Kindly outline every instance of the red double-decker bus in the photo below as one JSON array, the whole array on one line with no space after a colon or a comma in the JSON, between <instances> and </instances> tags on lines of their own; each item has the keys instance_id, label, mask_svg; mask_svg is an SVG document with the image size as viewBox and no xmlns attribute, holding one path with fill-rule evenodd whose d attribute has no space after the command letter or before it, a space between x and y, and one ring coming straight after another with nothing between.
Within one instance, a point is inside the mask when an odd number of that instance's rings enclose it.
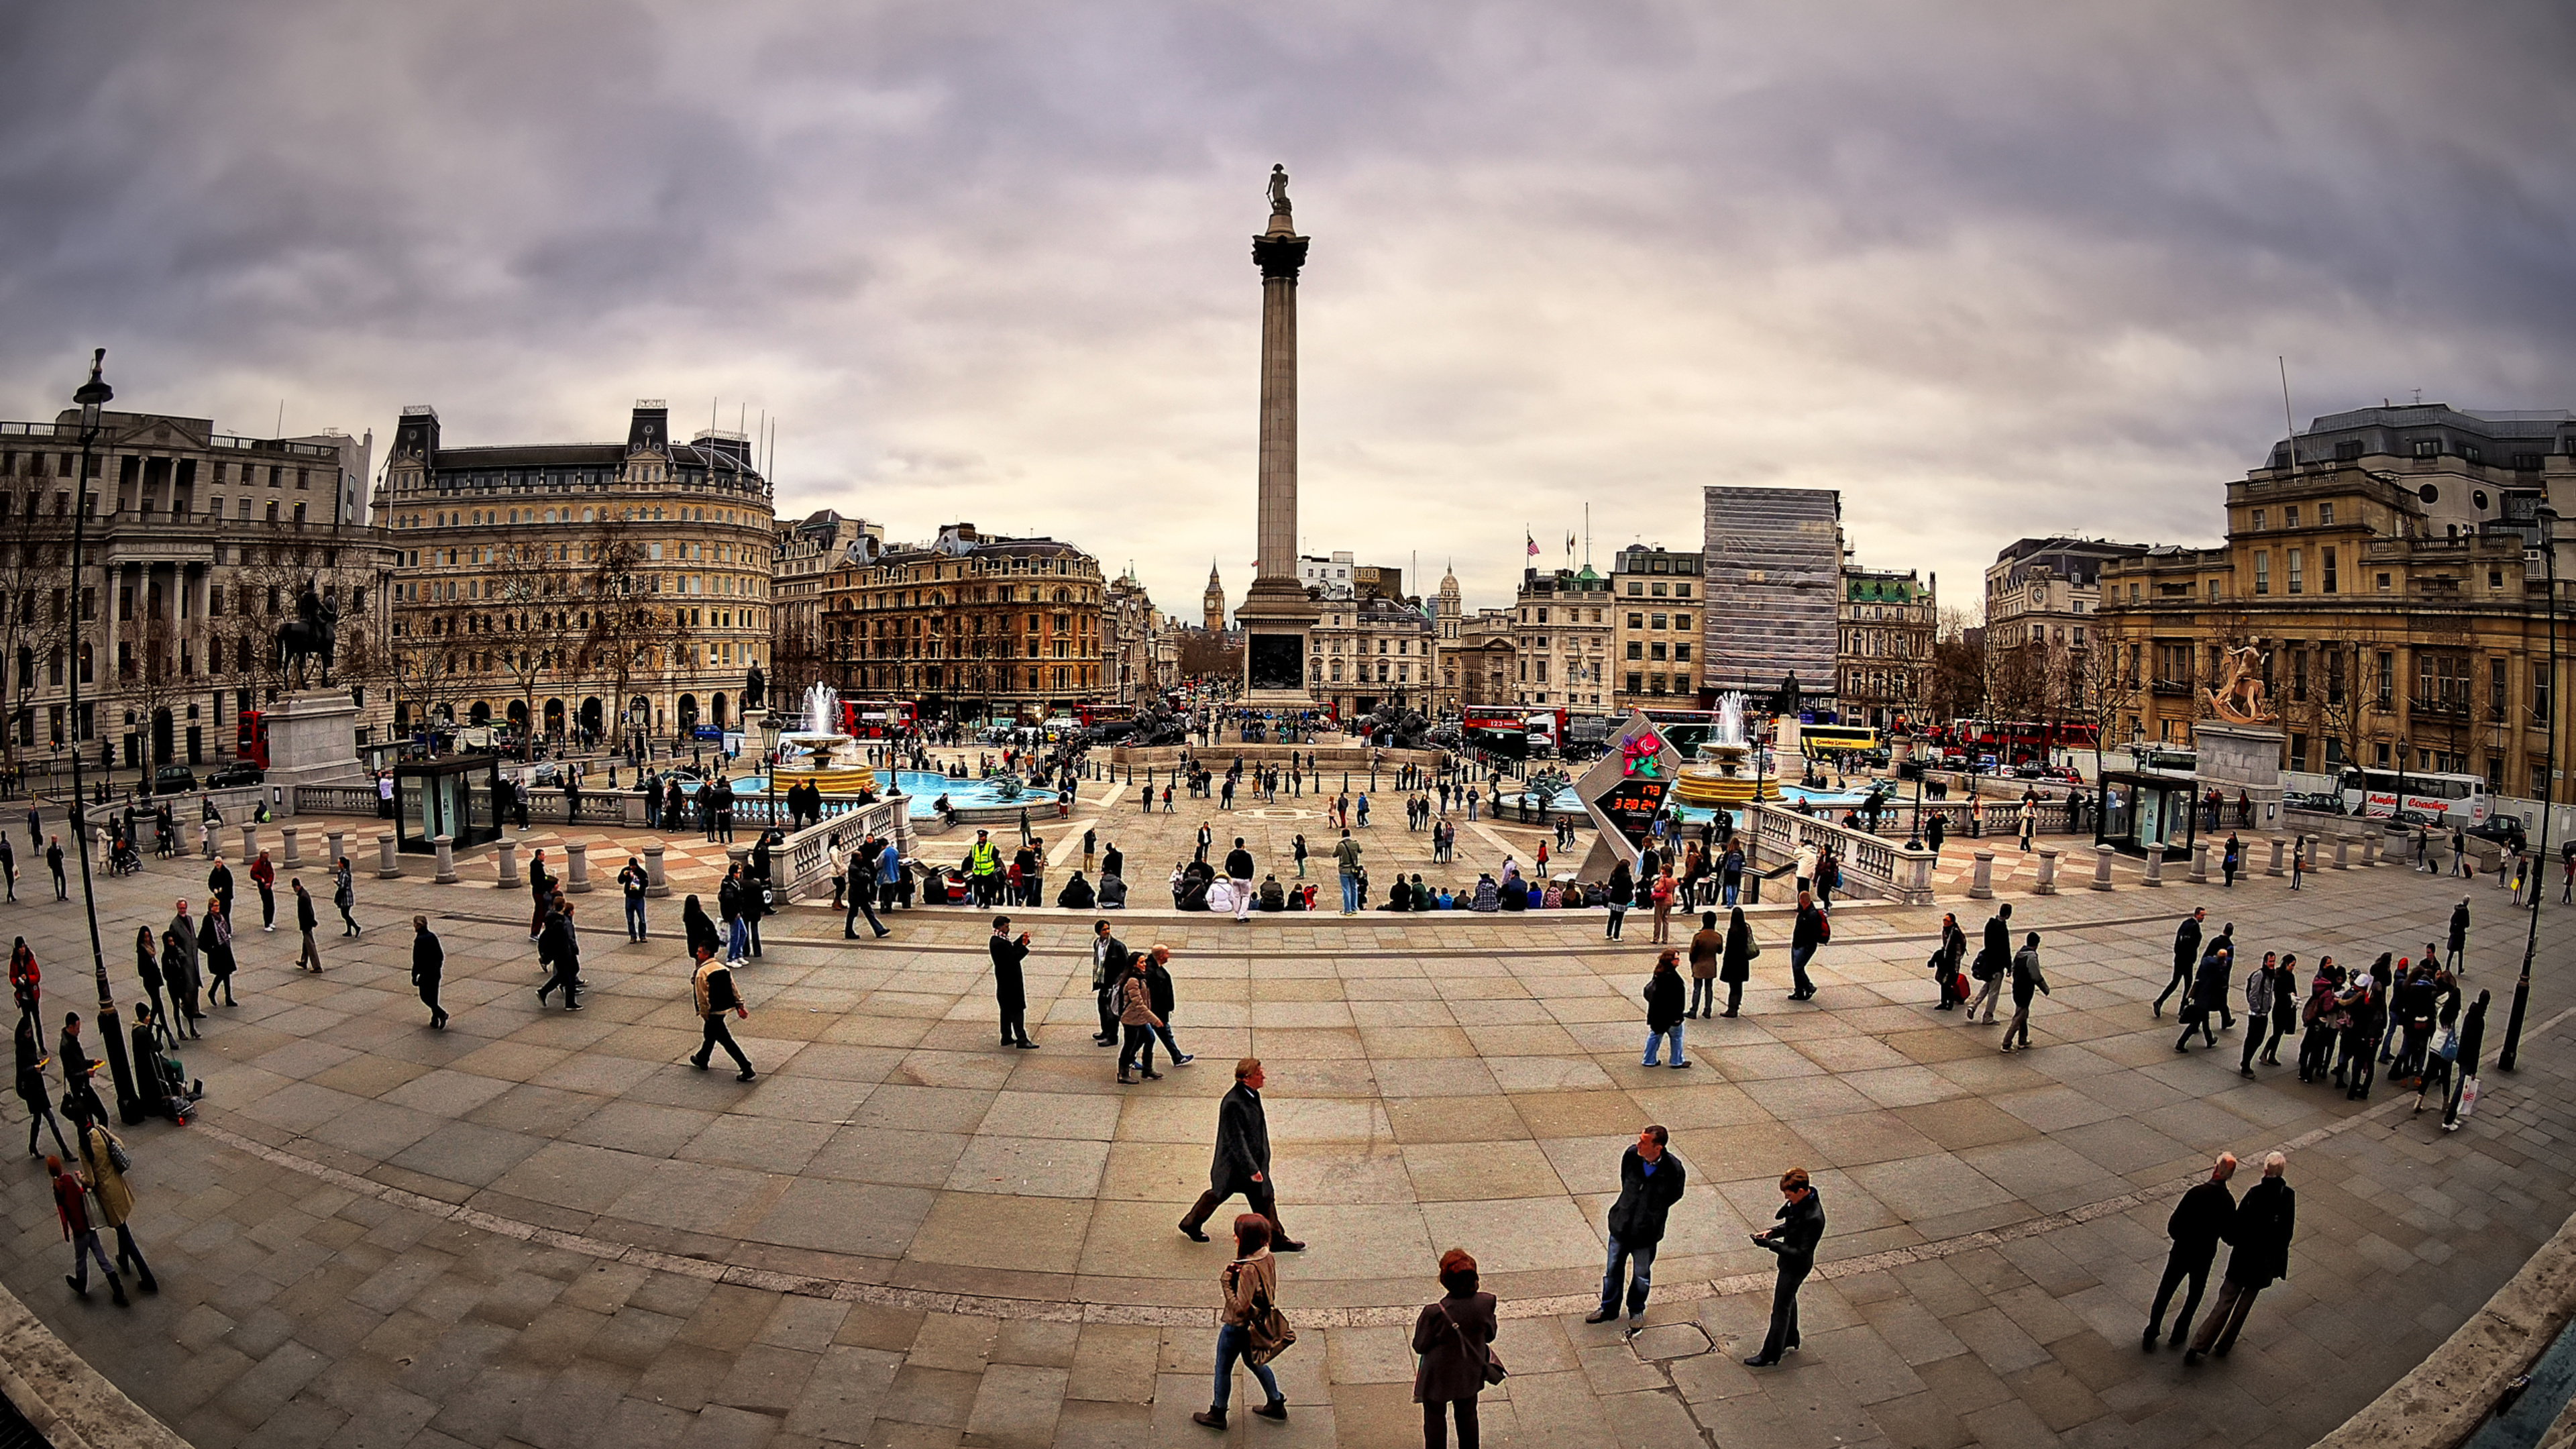
<instances>
[{"instance_id":1,"label":"red double-decker bus","mask_svg":"<svg viewBox=\"0 0 2576 1449\"><path fill-rule=\"evenodd\" d=\"M859 739L885 739L906 736L917 730L917 704L907 701L842 699L840 703L843 733Z\"/></svg>"},{"instance_id":2,"label":"red double-decker bus","mask_svg":"<svg viewBox=\"0 0 2576 1449\"><path fill-rule=\"evenodd\" d=\"M264 771L269 764L268 731L264 713L255 709L238 713L236 755L239 760L253 765Z\"/></svg>"}]
</instances>

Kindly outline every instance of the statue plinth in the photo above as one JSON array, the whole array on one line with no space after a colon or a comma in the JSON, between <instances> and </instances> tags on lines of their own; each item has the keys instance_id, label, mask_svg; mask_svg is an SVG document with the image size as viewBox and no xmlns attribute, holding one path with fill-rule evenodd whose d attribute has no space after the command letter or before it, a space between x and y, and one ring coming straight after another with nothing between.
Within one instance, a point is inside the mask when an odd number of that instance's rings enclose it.
<instances>
[{"instance_id":1,"label":"statue plinth","mask_svg":"<svg viewBox=\"0 0 2576 1449\"><path fill-rule=\"evenodd\" d=\"M2201 794L2216 787L2233 807L2240 792L2256 807L2254 818L2264 829L2276 824L2283 793L2280 776L2285 734L2270 724L2202 720L2195 725L2196 764L2193 777Z\"/></svg>"},{"instance_id":2,"label":"statue plinth","mask_svg":"<svg viewBox=\"0 0 2576 1449\"><path fill-rule=\"evenodd\" d=\"M262 782L273 785L322 785L363 783L369 776L357 757L355 726L359 711L346 690L327 689L284 693L263 708L269 758Z\"/></svg>"}]
</instances>

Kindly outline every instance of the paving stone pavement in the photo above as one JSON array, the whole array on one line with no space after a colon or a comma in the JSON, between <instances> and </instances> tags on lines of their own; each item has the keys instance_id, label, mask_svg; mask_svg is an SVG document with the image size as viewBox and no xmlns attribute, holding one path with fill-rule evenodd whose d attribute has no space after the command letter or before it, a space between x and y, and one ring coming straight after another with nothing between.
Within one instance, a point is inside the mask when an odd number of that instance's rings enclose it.
<instances>
[{"instance_id":1,"label":"paving stone pavement","mask_svg":"<svg viewBox=\"0 0 2576 1449\"><path fill-rule=\"evenodd\" d=\"M2559 1226L2574 1190L2565 914L2546 915L2531 1041L2467 1130L2444 1136L2385 1088L2365 1107L2271 1069L2244 1083L2234 1046L2180 1056L2144 1004L2163 983L2172 921L2196 902L2237 920L2248 949L2413 954L2459 892L2390 868L2322 874L2295 897L2279 882L2022 899L2014 923L2044 931L2051 983L2027 1055L1930 1009L1921 945L1937 911L1844 910L1813 1007L1783 1002L1784 951L1766 953L1743 1020L1693 1025L1694 1072L1636 1065L1646 941L1600 942L1598 919L1131 920L1128 940L1174 943L1179 1036L1203 1061L1124 1091L1094 1048L1078 921L1046 917L1029 980L1043 1051L994 1050L979 916L912 912L888 942L845 946L822 911L774 919L740 1033L764 1077L748 1087L681 1062L697 1040L673 943L624 944L612 892L579 897L592 991L580 1015L538 1009L519 896L408 880L360 883L362 939L325 939L332 971L299 977L289 934L244 936L242 994L184 1054L210 1091L197 1126L134 1128L139 1232L164 1288L129 1311L72 1298L43 1175L29 1165L0 1182L0 1278L104 1372L200 1446L1198 1444L1221 1247L1187 1244L1170 1225L1202 1180L1223 1062L1262 1055L1287 1221L1315 1247L1282 1265L1283 1303L1309 1330L1280 1366L1291 1422L1237 1421L1232 1441L1367 1445L1415 1442L1407 1329L1443 1246L1469 1247L1504 1300L1510 1381L1486 1396L1493 1443L2304 1445L2418 1361ZM2195 1369L2137 1348L2173 1185L2222 1147L2247 1154L2286 1142L2301 1206L2292 1278L2264 1294L2237 1354ZM1579 1320L1595 1282L1618 1149L1646 1119L1667 1123L1694 1178L1660 1263L1651 1330L1633 1345ZM1806 1348L1777 1372L1740 1366L1767 1308L1766 1256L1744 1243L1792 1162L1816 1171L1832 1227L1803 1303ZM47 963L48 1013L91 1006L79 912L25 900L0 915ZM133 931L202 877L163 865L101 887L101 925L120 981ZM408 914L429 911L448 946L450 1031L429 1033L407 985ZM2471 987L2506 988L2520 949L2500 896L2477 894Z\"/></svg>"}]
</instances>

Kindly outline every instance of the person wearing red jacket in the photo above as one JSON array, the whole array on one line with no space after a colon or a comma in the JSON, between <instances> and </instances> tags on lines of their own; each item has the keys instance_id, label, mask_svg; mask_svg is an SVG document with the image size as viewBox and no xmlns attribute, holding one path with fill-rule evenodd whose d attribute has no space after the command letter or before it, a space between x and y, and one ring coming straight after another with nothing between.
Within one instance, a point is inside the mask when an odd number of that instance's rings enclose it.
<instances>
[{"instance_id":1,"label":"person wearing red jacket","mask_svg":"<svg viewBox=\"0 0 2576 1449\"><path fill-rule=\"evenodd\" d=\"M23 1018L37 1019L40 995L40 974L37 962L23 935L15 939L9 960L9 977L15 999Z\"/></svg>"},{"instance_id":2,"label":"person wearing red jacket","mask_svg":"<svg viewBox=\"0 0 2576 1449\"><path fill-rule=\"evenodd\" d=\"M259 892L263 919L262 932L274 933L275 901L274 891L275 871L267 852L262 850L248 871Z\"/></svg>"}]
</instances>

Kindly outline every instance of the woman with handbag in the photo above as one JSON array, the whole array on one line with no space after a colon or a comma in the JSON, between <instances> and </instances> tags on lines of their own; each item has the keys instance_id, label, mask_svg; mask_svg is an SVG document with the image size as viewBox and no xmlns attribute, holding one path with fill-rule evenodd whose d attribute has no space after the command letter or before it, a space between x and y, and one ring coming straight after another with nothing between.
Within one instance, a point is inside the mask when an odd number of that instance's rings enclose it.
<instances>
[{"instance_id":1,"label":"woman with handbag","mask_svg":"<svg viewBox=\"0 0 2576 1449\"><path fill-rule=\"evenodd\" d=\"M1286 1401L1267 1362L1295 1340L1276 1304L1276 1261L1270 1250L1270 1223L1257 1213L1238 1214L1233 1226L1239 1255L1219 1276L1224 1305L1217 1339L1211 1408L1192 1416L1196 1424L1220 1430L1226 1428L1235 1360L1242 1358L1269 1397L1254 1414L1283 1422L1287 1417Z\"/></svg>"},{"instance_id":2,"label":"woman with handbag","mask_svg":"<svg viewBox=\"0 0 2576 1449\"><path fill-rule=\"evenodd\" d=\"M1942 994L1935 1010L1954 1010L1967 996L1959 988L1963 983L1959 966L1966 953L1966 938L1953 912L1943 917L1940 943L1927 963Z\"/></svg>"},{"instance_id":3,"label":"woman with handbag","mask_svg":"<svg viewBox=\"0 0 2576 1449\"><path fill-rule=\"evenodd\" d=\"M1477 1398L1484 1386L1501 1382L1507 1371L1489 1347L1497 1332L1495 1295L1479 1291L1477 1262L1462 1249L1453 1248L1441 1256L1438 1275L1446 1296L1421 1310L1411 1341L1419 1359L1413 1400L1422 1406L1425 1449L1446 1449L1448 1418L1455 1416L1459 1449L1479 1449Z\"/></svg>"},{"instance_id":4,"label":"woman with handbag","mask_svg":"<svg viewBox=\"0 0 2576 1449\"><path fill-rule=\"evenodd\" d=\"M1728 1005L1719 1015L1732 1018L1738 1016L1743 989L1749 978L1751 961L1761 954L1762 949L1745 918L1742 907L1730 907L1730 918L1721 955L1718 978L1726 987Z\"/></svg>"}]
</instances>

